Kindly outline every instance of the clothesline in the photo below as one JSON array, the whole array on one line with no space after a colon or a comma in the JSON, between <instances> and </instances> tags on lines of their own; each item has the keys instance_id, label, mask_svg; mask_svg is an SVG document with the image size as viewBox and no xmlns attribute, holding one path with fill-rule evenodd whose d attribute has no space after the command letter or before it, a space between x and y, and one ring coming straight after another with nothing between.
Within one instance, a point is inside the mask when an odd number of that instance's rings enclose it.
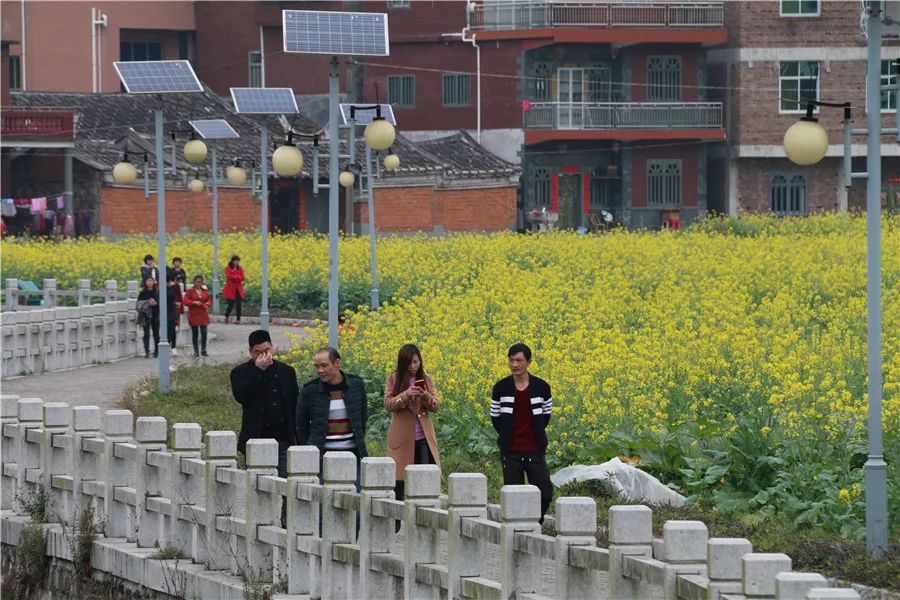
<instances>
[{"instance_id":1,"label":"clothesline","mask_svg":"<svg viewBox=\"0 0 900 600\"><path fill-rule=\"evenodd\" d=\"M73 216L62 213L66 206L65 193L53 195L25 198L0 198L0 214L4 217L16 217L19 211L30 214L32 218L29 229L34 233L41 234L50 234L57 230L67 235L74 235L75 227Z\"/></svg>"}]
</instances>

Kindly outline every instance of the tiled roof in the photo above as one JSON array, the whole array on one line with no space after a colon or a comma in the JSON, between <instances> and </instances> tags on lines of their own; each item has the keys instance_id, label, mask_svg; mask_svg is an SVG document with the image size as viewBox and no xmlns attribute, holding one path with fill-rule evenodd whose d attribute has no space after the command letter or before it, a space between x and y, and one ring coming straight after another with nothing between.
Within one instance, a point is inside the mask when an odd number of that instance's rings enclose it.
<instances>
[{"instance_id":1,"label":"tiled roof","mask_svg":"<svg viewBox=\"0 0 900 600\"><path fill-rule=\"evenodd\" d=\"M259 129L262 122L268 131L272 147L283 142L287 130L322 136L319 164L321 176L328 177L328 150L325 132L316 123L301 115L242 115L234 112L230 100L220 97L207 88L204 92L154 95L114 93L99 94L43 92L13 92L10 99L14 108L72 110L77 114L74 153L76 159L96 169L106 171L121 159L125 149L134 154L153 153L154 111L159 108L163 109L165 140L171 144L171 131L190 130L189 120L220 118L227 120L239 134L238 140L217 140L218 157L222 166L238 156L246 163L260 160ZM435 176L457 179L511 176L518 168L494 155L475 142L467 133L461 131L444 138L415 143L399 135L392 149L400 158L400 167L393 173L382 169L382 177L389 178ZM312 169L311 144L299 145L304 157L303 177L310 177ZM365 146L361 127L357 134L356 162L363 163ZM177 152L178 169L188 171L193 168ZM342 140L342 153L346 154L347 142ZM183 134L179 139L179 146L187 140ZM341 169L348 161L341 159Z\"/></svg>"}]
</instances>

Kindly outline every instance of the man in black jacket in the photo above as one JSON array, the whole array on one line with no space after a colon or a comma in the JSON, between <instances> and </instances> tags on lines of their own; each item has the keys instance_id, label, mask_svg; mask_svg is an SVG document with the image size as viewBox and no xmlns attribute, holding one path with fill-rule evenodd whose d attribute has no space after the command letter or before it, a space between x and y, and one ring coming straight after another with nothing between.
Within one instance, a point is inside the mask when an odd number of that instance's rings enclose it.
<instances>
[{"instance_id":1,"label":"man in black jacket","mask_svg":"<svg viewBox=\"0 0 900 600\"><path fill-rule=\"evenodd\" d=\"M287 477L286 456L288 447L296 444L295 421L298 393L296 374L292 367L273 358L273 347L269 333L264 330L256 330L249 335L250 360L234 368L230 376L233 396L243 406L242 425L238 441L238 451L244 452L248 439L275 438L279 443L278 472L281 477Z\"/></svg>"},{"instance_id":2,"label":"man in black jacket","mask_svg":"<svg viewBox=\"0 0 900 600\"><path fill-rule=\"evenodd\" d=\"M490 409L490 416L498 437L504 481L504 485L524 485L526 474L529 484L539 488L541 496L541 523L552 499L553 490L545 455L548 442L545 429L551 417L552 403L551 389L547 382L529 373L532 356L531 349L522 342L509 347L508 362L512 375L497 382L493 388Z\"/></svg>"},{"instance_id":3,"label":"man in black jacket","mask_svg":"<svg viewBox=\"0 0 900 600\"><path fill-rule=\"evenodd\" d=\"M325 346L316 353L314 360L318 378L307 382L301 390L296 419L298 444L317 446L323 455L330 451L349 451L355 453L358 461L367 456L365 433L368 415L367 397L363 381L360 377L343 372L340 368L340 355L336 349Z\"/></svg>"}]
</instances>

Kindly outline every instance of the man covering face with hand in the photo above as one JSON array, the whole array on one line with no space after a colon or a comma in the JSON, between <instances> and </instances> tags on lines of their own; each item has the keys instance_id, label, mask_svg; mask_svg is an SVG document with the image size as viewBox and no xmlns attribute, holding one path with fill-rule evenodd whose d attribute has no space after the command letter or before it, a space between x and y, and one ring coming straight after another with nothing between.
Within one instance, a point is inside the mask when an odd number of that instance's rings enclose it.
<instances>
[{"instance_id":1,"label":"man covering face with hand","mask_svg":"<svg viewBox=\"0 0 900 600\"><path fill-rule=\"evenodd\" d=\"M256 330L249 335L250 360L234 368L230 376L233 395L243 407L242 426L238 441L238 451L244 452L248 439L273 438L279 442L278 470L279 476L286 477L286 448L296 444L295 417L299 392L295 371L292 367L273 358L274 349L269 333L264 330Z\"/></svg>"}]
</instances>

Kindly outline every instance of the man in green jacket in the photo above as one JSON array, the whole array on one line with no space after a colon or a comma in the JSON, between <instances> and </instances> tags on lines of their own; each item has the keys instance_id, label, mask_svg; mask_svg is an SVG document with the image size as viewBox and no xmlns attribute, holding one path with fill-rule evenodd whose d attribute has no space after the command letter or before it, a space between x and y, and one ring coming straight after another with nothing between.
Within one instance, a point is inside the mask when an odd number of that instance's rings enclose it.
<instances>
[{"instance_id":1,"label":"man in green jacket","mask_svg":"<svg viewBox=\"0 0 900 600\"><path fill-rule=\"evenodd\" d=\"M330 451L347 451L355 453L358 461L367 456L365 433L368 415L367 397L363 381L360 377L343 372L340 368L340 355L334 347L323 347L315 354L314 363L318 378L307 382L301 390L296 416L297 437L299 445L315 445L323 455Z\"/></svg>"}]
</instances>

